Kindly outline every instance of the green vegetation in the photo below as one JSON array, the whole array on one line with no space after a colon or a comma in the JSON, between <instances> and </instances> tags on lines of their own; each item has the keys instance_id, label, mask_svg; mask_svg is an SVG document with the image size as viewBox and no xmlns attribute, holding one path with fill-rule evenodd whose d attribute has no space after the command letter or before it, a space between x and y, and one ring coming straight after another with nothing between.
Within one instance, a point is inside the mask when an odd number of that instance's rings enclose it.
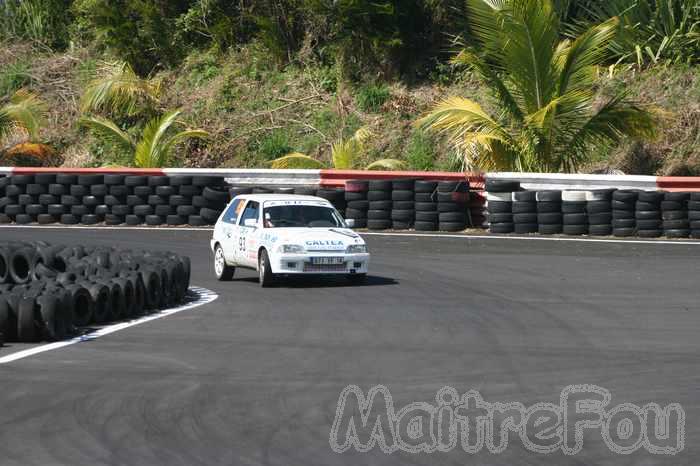
<instances>
[{"instance_id":1,"label":"green vegetation","mask_svg":"<svg viewBox=\"0 0 700 466\"><path fill-rule=\"evenodd\" d=\"M654 135L655 126L653 114L628 100L623 93L617 93L596 108L592 89L596 80L596 67L604 57L604 52L615 35L618 19L614 18L591 28L574 39L560 41L558 14L549 0L512 0L504 4L488 4L480 0L468 0L471 7L471 29L478 40L483 56L464 48L454 62L469 66L496 98L498 110L497 116L490 115L475 101L459 97L448 97L418 122L421 126L448 134L458 150L464 154L467 167L489 170L547 172L575 172L586 160L591 147L619 142L624 137L649 138Z\"/></svg>"},{"instance_id":2,"label":"green vegetation","mask_svg":"<svg viewBox=\"0 0 700 466\"><path fill-rule=\"evenodd\" d=\"M26 132L30 140L36 140L44 120L45 106L43 102L35 95L23 90L19 90L8 101L0 106L0 148L4 139L12 135L13 132Z\"/></svg>"},{"instance_id":3,"label":"green vegetation","mask_svg":"<svg viewBox=\"0 0 700 466\"><path fill-rule=\"evenodd\" d=\"M636 173L700 173L697 90L700 49L700 0L374 0L156 0L0 0L0 102L7 102L16 91L26 88L46 103L48 114L37 142L49 144L66 165L133 164L136 143L144 138L146 130L177 109L182 112L167 132L172 135L182 128L202 128L210 137L170 147L167 155L154 154L150 162L207 167L267 166L288 154L303 155L323 166L335 166L340 142L350 143L359 129L368 127L372 134L352 156L352 167L380 166L456 170L468 167L567 171L617 168ZM129 147L92 126L79 125L81 118L102 119L130 137ZM529 59L522 43L524 27L535 34ZM440 116L431 111L446 100L450 104ZM487 16L497 10L502 21L495 26ZM454 111L469 118L443 119ZM652 123L647 109L659 109ZM500 35L484 33L485 23ZM23 140L15 131L11 143ZM471 133L467 142L459 131Z\"/></svg>"}]
</instances>

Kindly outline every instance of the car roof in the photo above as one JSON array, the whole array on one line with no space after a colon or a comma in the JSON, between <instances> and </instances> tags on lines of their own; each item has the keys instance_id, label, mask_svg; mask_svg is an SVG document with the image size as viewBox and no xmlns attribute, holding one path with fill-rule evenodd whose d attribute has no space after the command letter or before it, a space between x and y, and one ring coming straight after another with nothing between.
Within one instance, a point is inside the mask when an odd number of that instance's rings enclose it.
<instances>
[{"instance_id":1,"label":"car roof","mask_svg":"<svg viewBox=\"0 0 700 466\"><path fill-rule=\"evenodd\" d=\"M292 201L296 200L321 201L326 203L331 204L328 200L320 197L307 195L278 194L277 194L242 194L235 197L234 199L238 198L242 199L260 201L260 202L269 201Z\"/></svg>"}]
</instances>

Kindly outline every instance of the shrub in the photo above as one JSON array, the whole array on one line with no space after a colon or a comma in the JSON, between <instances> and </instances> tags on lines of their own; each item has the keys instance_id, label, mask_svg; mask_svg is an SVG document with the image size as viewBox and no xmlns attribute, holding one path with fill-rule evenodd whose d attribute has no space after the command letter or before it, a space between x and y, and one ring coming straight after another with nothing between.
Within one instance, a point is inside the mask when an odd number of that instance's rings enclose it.
<instances>
[{"instance_id":1,"label":"shrub","mask_svg":"<svg viewBox=\"0 0 700 466\"><path fill-rule=\"evenodd\" d=\"M431 137L421 130L417 130L412 135L406 149L406 160L411 169L423 171L428 171L433 170L436 156L435 147L435 142Z\"/></svg>"},{"instance_id":2,"label":"shrub","mask_svg":"<svg viewBox=\"0 0 700 466\"><path fill-rule=\"evenodd\" d=\"M377 84L365 86L358 89L355 99L358 106L362 111L367 112L375 113L379 112L384 103L390 98L391 94L389 90L385 85Z\"/></svg>"},{"instance_id":3,"label":"shrub","mask_svg":"<svg viewBox=\"0 0 700 466\"><path fill-rule=\"evenodd\" d=\"M11 95L16 91L30 83L31 79L29 72L31 70L27 62L19 61L9 65L0 72L0 98Z\"/></svg>"}]
</instances>

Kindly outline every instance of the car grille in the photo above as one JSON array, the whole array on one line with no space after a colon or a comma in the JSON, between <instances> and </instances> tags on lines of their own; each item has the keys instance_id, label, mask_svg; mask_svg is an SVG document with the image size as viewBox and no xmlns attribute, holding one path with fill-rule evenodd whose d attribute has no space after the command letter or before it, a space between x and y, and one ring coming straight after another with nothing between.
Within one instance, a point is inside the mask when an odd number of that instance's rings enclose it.
<instances>
[{"instance_id":1,"label":"car grille","mask_svg":"<svg viewBox=\"0 0 700 466\"><path fill-rule=\"evenodd\" d=\"M325 272L346 272L346 264L322 265L316 265L309 263L304 263L304 272L316 272L320 273Z\"/></svg>"}]
</instances>

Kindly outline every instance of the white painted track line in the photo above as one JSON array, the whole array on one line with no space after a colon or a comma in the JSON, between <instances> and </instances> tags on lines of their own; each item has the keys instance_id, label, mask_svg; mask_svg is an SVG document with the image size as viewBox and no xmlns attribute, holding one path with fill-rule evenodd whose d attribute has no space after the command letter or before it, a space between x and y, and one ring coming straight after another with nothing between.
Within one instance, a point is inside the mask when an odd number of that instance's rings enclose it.
<instances>
[{"instance_id":1,"label":"white painted track line","mask_svg":"<svg viewBox=\"0 0 700 466\"><path fill-rule=\"evenodd\" d=\"M110 334L138 325L155 320L210 303L218 298L217 294L207 289L196 287L190 287L188 295L194 295L194 300L174 308L165 310L136 319L115 324L100 328L94 331L69 340L47 344L28 349L23 351L19 351L0 358L0 364L5 364L29 357L37 354L62 348L87 341L91 341Z\"/></svg>"},{"instance_id":2,"label":"white painted track line","mask_svg":"<svg viewBox=\"0 0 700 466\"><path fill-rule=\"evenodd\" d=\"M539 236L495 235L487 235L444 233L389 232L379 232L357 231L364 236L380 236L413 237L471 239L488 240L546 241L565 242L619 243L624 244L675 245L687 245L700 246L700 240L680 240L646 239L602 238L579 237ZM151 231L184 231L188 232L205 231L213 231L213 227L154 227L122 226L62 226L40 225L2 225L0 228L27 229L51 229L74 230L96 230Z\"/></svg>"}]
</instances>

